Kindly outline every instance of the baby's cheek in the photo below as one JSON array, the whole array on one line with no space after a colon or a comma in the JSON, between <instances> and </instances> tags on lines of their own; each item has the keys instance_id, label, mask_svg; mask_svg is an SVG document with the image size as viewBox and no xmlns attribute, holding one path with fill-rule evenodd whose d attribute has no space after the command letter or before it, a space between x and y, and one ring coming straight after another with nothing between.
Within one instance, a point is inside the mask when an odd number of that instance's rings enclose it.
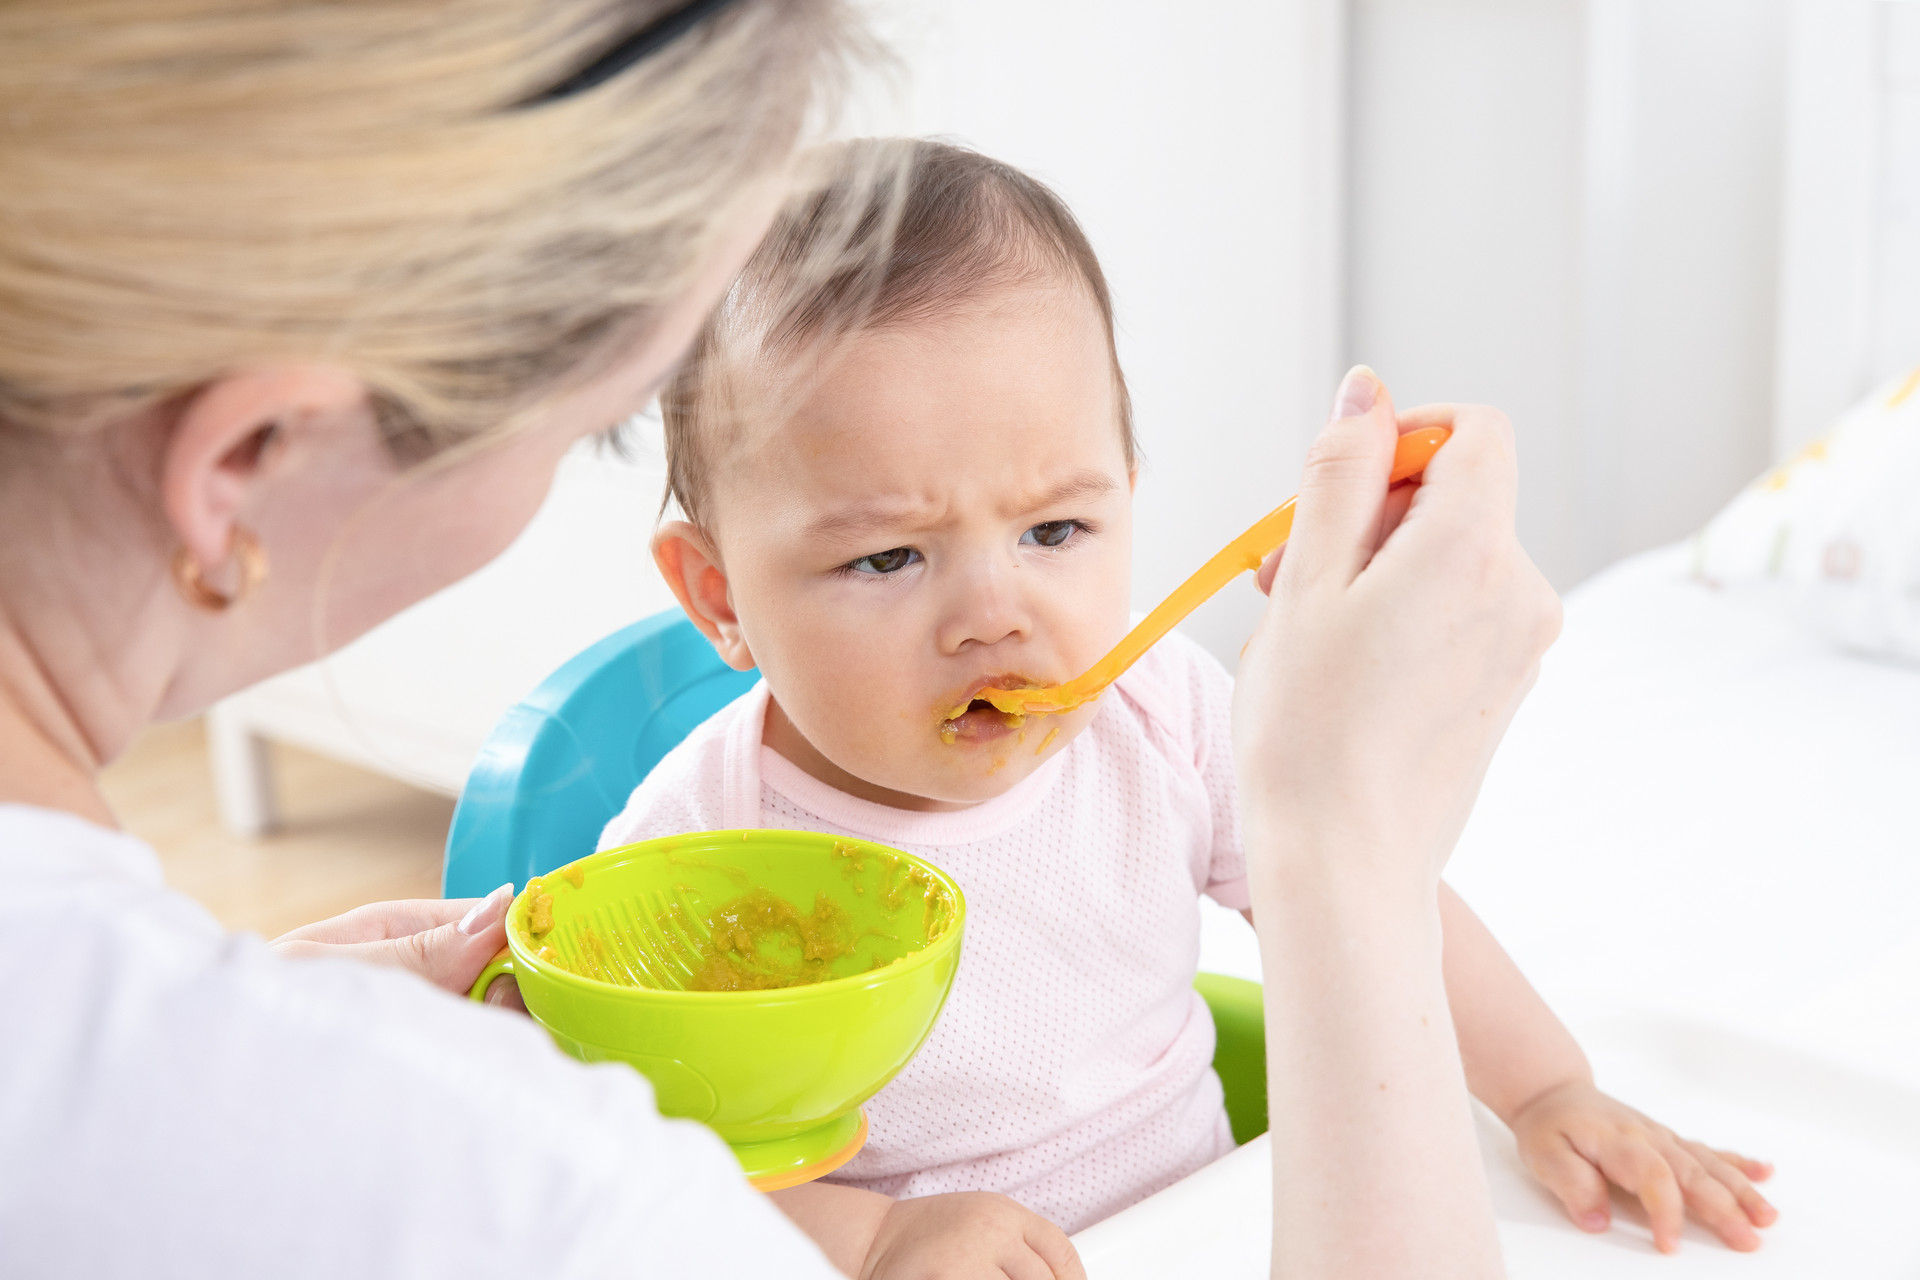
<instances>
[{"instance_id":1,"label":"baby's cheek","mask_svg":"<svg viewBox=\"0 0 1920 1280\"><path fill-rule=\"evenodd\" d=\"M932 734L930 717L908 715L913 696L883 667L844 652L838 660L828 659L810 671L802 705L803 731L830 756L857 755L863 764L884 761L901 750L913 739L916 726L924 734ZM851 760L841 760L842 767L852 767Z\"/></svg>"}]
</instances>

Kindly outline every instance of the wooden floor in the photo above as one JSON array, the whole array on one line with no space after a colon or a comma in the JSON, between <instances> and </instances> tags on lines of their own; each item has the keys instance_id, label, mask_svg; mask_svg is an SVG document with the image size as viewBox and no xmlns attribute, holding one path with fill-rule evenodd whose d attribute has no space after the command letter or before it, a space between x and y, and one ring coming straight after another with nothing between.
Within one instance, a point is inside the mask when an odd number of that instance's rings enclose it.
<instances>
[{"instance_id":1,"label":"wooden floor","mask_svg":"<svg viewBox=\"0 0 1920 1280\"><path fill-rule=\"evenodd\" d=\"M280 745L272 747L283 828L255 841L228 836L217 820L202 724L197 720L153 728L103 775L104 791L129 832L150 842L159 852L168 882L203 902L230 928L269 936L380 899L438 896L442 849L454 802L331 760Z\"/></svg>"}]
</instances>

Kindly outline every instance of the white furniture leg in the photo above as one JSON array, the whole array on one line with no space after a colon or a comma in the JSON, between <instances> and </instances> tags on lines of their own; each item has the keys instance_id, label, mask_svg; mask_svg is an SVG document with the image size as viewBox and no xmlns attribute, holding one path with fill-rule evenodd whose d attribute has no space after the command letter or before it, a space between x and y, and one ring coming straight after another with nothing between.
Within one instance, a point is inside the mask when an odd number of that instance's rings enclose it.
<instances>
[{"instance_id":1,"label":"white furniture leg","mask_svg":"<svg viewBox=\"0 0 1920 1280\"><path fill-rule=\"evenodd\" d=\"M277 820L271 762L266 740L255 733L241 712L229 703L220 703L211 708L206 717L209 753L220 819L230 834L246 839L258 836L273 828Z\"/></svg>"}]
</instances>

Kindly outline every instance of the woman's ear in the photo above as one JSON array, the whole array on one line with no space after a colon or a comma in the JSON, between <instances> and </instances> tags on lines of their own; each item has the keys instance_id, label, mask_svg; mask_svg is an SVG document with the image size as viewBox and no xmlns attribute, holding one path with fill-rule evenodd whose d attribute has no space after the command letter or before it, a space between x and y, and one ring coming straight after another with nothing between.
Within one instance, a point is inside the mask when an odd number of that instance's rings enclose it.
<instances>
[{"instance_id":1,"label":"woman's ear","mask_svg":"<svg viewBox=\"0 0 1920 1280\"><path fill-rule=\"evenodd\" d=\"M756 666L732 605L729 584L717 553L705 533L688 521L669 521L657 530L652 541L653 556L664 578L694 625L711 641L722 660L735 670L746 671Z\"/></svg>"},{"instance_id":2,"label":"woman's ear","mask_svg":"<svg viewBox=\"0 0 1920 1280\"><path fill-rule=\"evenodd\" d=\"M261 368L223 376L192 395L174 419L164 444L160 472L162 509L177 541L206 569L222 565L231 553L235 526L261 506L260 484L287 446L288 426L325 417L369 414L365 387L351 373L335 367L298 365Z\"/></svg>"}]
</instances>

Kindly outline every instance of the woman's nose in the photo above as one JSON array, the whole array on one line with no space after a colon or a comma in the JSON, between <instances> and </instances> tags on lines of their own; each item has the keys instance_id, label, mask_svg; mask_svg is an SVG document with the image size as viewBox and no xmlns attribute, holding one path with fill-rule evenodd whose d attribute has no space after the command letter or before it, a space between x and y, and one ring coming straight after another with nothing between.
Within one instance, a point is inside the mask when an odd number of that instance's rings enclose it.
<instances>
[{"instance_id":1,"label":"woman's nose","mask_svg":"<svg viewBox=\"0 0 1920 1280\"><path fill-rule=\"evenodd\" d=\"M1013 557L982 557L954 573L937 638L942 653L957 655L974 646L993 646L1011 639L1023 639L1031 634L1033 615L1026 593L1037 586Z\"/></svg>"}]
</instances>

